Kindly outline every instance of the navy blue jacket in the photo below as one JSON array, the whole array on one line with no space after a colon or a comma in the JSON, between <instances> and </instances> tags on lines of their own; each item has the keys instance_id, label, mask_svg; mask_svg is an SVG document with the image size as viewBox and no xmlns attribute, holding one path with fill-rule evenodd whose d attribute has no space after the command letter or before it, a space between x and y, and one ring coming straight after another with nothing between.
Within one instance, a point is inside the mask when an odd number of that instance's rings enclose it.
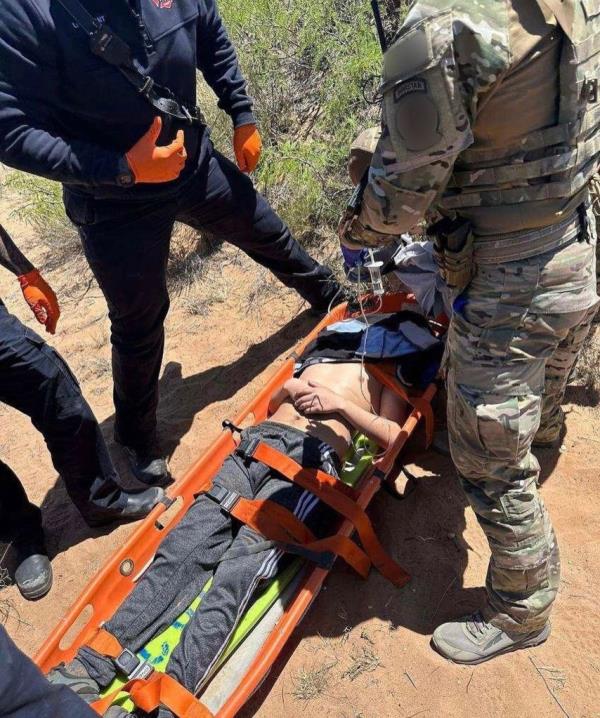
<instances>
[{"instance_id":1,"label":"navy blue jacket","mask_svg":"<svg viewBox=\"0 0 600 718\"><path fill-rule=\"evenodd\" d=\"M78 696L66 686L52 686L29 659L19 651L2 626L0 626L0 717L5 718L97 718L97 714Z\"/></svg>"},{"instance_id":2,"label":"navy blue jacket","mask_svg":"<svg viewBox=\"0 0 600 718\"><path fill-rule=\"evenodd\" d=\"M100 196L126 197L173 192L197 167L207 141L207 131L185 127L188 162L179 180L163 185L140 185L127 189L117 186L117 177L126 167L124 155L146 131L157 113L151 105L137 93L119 71L91 53L88 39L57 0L3 0L0 4L0 161L10 166L61 182L78 190ZM235 52L224 27L214 0L80 0L92 15L105 18L112 29L130 44L140 68L191 106L196 105L196 67L200 70L219 99L219 106L231 116L235 126L254 122L251 103ZM170 142L179 126L163 119L165 127L159 142L163 144Z\"/></svg>"}]
</instances>

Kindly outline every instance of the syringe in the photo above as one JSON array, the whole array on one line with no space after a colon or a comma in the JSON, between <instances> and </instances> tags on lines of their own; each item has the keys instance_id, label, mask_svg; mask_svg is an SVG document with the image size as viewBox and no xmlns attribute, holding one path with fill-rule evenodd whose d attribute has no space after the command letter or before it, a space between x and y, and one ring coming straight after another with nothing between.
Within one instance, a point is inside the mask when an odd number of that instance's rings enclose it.
<instances>
[{"instance_id":1,"label":"syringe","mask_svg":"<svg viewBox=\"0 0 600 718\"><path fill-rule=\"evenodd\" d=\"M369 249L367 260L363 266L368 269L372 286L372 291L374 295L379 296L383 295L385 292L382 280L381 269L384 263L381 261L376 261L374 254L372 249Z\"/></svg>"}]
</instances>

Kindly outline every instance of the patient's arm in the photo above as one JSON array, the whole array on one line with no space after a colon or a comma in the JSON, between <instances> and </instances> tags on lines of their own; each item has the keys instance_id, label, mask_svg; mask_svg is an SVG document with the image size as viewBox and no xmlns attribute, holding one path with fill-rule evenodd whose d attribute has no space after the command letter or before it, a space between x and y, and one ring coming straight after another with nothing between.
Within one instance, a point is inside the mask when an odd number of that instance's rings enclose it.
<instances>
[{"instance_id":1,"label":"patient's arm","mask_svg":"<svg viewBox=\"0 0 600 718\"><path fill-rule=\"evenodd\" d=\"M294 399L296 394L299 389L308 387L306 382L300 379L295 378L291 378L284 383L271 397L268 410L270 415L274 413L281 405L287 397Z\"/></svg>"},{"instance_id":2,"label":"patient's arm","mask_svg":"<svg viewBox=\"0 0 600 718\"><path fill-rule=\"evenodd\" d=\"M379 402L381 415L376 414L360 407L356 403L313 381L308 381L306 389L300 389L293 398L297 410L306 416L337 413L347 420L352 426L372 440L380 447L385 450L394 444L401 431L400 422L402 418L403 408L402 402L387 389L382 387L381 397Z\"/></svg>"},{"instance_id":3,"label":"patient's arm","mask_svg":"<svg viewBox=\"0 0 600 718\"><path fill-rule=\"evenodd\" d=\"M271 415L277 411L277 410L283 402L289 395L284 386L283 386L274 392L269 401L268 413Z\"/></svg>"}]
</instances>

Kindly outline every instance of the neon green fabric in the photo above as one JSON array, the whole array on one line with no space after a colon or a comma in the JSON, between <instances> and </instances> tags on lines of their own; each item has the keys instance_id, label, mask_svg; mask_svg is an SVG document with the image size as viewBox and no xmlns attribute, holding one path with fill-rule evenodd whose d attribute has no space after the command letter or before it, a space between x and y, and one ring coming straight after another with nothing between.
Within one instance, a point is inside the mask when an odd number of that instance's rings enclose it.
<instances>
[{"instance_id":1,"label":"neon green fabric","mask_svg":"<svg viewBox=\"0 0 600 718\"><path fill-rule=\"evenodd\" d=\"M269 582L264 590L243 616L231 638L217 665L219 667L230 657L265 615L302 567L304 560L297 558L277 576ZM212 578L206 584L199 595L185 612L180 615L170 627L150 641L137 655L140 659L148 661L157 671L165 672L171 655L179 642L183 631L212 585ZM351 486L355 485L371 463L377 451L377 446L363 435L357 435L347 453L343 463L340 479L345 483ZM101 697L108 695L124 685L126 680L118 677L105 689ZM125 692L118 696L115 703L130 711L135 708Z\"/></svg>"}]
</instances>

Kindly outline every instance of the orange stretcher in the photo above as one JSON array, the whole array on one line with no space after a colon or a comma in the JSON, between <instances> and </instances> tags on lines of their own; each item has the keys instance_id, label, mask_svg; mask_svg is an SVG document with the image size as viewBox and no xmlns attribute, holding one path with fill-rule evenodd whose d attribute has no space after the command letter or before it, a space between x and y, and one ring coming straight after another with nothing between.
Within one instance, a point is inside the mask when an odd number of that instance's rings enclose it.
<instances>
[{"instance_id":1,"label":"orange stretcher","mask_svg":"<svg viewBox=\"0 0 600 718\"><path fill-rule=\"evenodd\" d=\"M165 503L158 506L139 525L125 545L115 553L88 586L51 634L36 657L36 663L44 673L62 662L70 661L80 647L102 639L102 624L112 616L133 588L137 579L150 564L159 544L192 504L197 494L209 488L227 456L236 449L237 444L232 431L225 430L188 472L169 489ZM318 594L330 569L312 564L303 574L295 593L232 693L214 716L218 718L234 717L266 677L282 649ZM368 370L374 377L397 393L411 408L394 445L384 454L375 459L357 486L354 499L357 511L364 511L393 467L406 443L419 425L423 424L426 446L431 443L433 436L433 412L431 403L436 393L436 384L431 384L423 391L409 393L395 377L393 363L369 363ZM268 419L268 408L271 397L293 373L295 357L328 325L354 315L344 303L329 313L299 345L258 394L235 418L233 425L247 427ZM376 313L389 313L416 307L410 295L400 293L364 301L376 303ZM181 698L183 716L213 716L202 704L181 688L184 694ZM171 686L164 683L175 683L171 678L154 675L145 695L152 693L152 700L160 702L163 689L179 691L179 684ZM355 524L347 518L339 526L336 536L348 540L355 530ZM163 515L169 510L172 515L174 508L176 512L167 523ZM132 696L139 687L135 685L131 691Z\"/></svg>"}]
</instances>

